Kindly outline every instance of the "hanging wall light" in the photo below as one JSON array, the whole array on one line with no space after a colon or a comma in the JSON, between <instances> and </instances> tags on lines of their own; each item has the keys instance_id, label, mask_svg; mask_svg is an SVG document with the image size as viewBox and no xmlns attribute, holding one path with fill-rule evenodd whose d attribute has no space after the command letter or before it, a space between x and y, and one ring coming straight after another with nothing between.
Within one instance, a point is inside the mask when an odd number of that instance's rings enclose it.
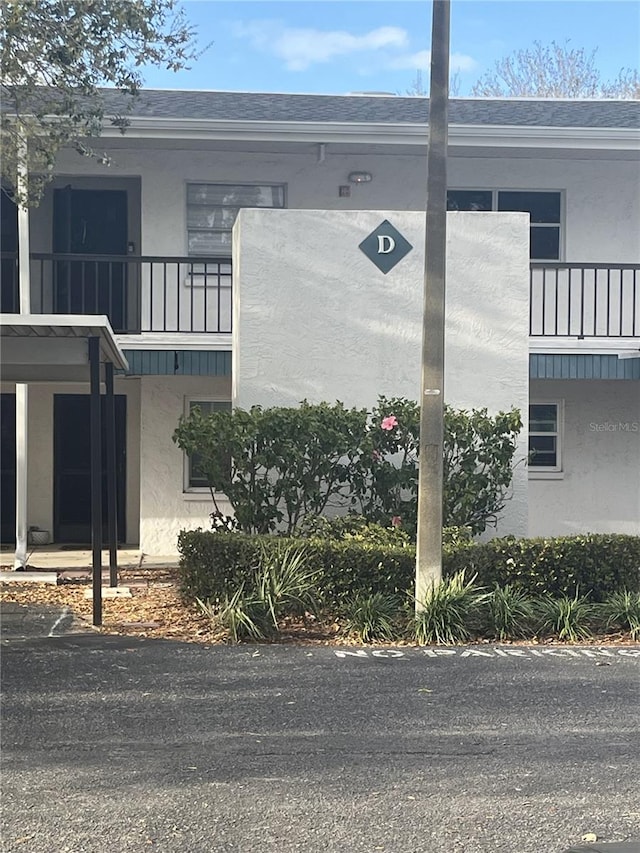
<instances>
[{"instance_id":1,"label":"hanging wall light","mask_svg":"<svg viewBox=\"0 0 640 853\"><path fill-rule=\"evenodd\" d=\"M372 174L368 172L364 171L355 171L348 174L348 179L349 181L356 184L363 183L372 182Z\"/></svg>"}]
</instances>

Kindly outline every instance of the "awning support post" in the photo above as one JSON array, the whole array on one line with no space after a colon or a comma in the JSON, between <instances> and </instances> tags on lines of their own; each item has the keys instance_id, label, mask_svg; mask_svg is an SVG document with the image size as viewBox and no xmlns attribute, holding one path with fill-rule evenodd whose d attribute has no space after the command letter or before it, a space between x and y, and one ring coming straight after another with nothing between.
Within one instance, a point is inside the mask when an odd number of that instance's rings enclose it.
<instances>
[{"instance_id":1,"label":"awning support post","mask_svg":"<svg viewBox=\"0 0 640 853\"><path fill-rule=\"evenodd\" d=\"M110 587L118 587L117 542L117 503L116 470L115 412L114 383L114 368L112 363L108 361L105 365L105 387L106 391L105 402L106 429L107 505L109 560L109 569Z\"/></svg>"},{"instance_id":2,"label":"awning support post","mask_svg":"<svg viewBox=\"0 0 640 853\"><path fill-rule=\"evenodd\" d=\"M88 342L90 373L90 432L91 454L91 516L92 538L92 572L93 594L93 626L102 625L102 485L101 430L100 369L100 337L89 337Z\"/></svg>"}]
</instances>

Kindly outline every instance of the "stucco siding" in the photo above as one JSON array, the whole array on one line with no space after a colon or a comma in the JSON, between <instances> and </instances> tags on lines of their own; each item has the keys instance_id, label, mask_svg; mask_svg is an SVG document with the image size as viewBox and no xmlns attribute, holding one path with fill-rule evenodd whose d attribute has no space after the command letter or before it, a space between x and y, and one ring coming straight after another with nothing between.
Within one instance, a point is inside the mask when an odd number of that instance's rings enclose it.
<instances>
[{"instance_id":1,"label":"stucco siding","mask_svg":"<svg viewBox=\"0 0 640 853\"><path fill-rule=\"evenodd\" d=\"M230 400L230 379L225 377L200 377L146 376L141 378L141 401L140 518L140 548L147 555L166 555L175 553L178 534L183 529L210 528L209 515L213 509L211 498L208 494L186 494L184 490L184 455L171 439L179 419L185 410L185 398ZM224 502L223 510L228 511L228 505Z\"/></svg>"},{"instance_id":2,"label":"stucco siding","mask_svg":"<svg viewBox=\"0 0 640 853\"><path fill-rule=\"evenodd\" d=\"M329 145L324 163L317 163L317 146L309 145L306 152L291 151L270 153L193 150L143 150L132 141L132 147L111 150L113 165L107 169L67 151L60 156L56 170L66 176L94 175L104 180L118 180L125 176L141 176L141 254L186 255L186 219L185 186L188 181L234 183L285 183L288 208L344 210L388 209L423 210L426 190L426 160L421 154L369 153L360 149L349 154L333 152ZM580 159L522 156L502 150L500 157L465 156L455 151L449 162L449 187L456 188L554 189L563 191L565 208L565 259L569 261L635 263L640 259L640 161L593 159L583 154ZM351 186L351 198L339 198L338 186L349 184L347 176L352 170L372 172L372 183ZM50 235L50 213L46 205L33 213L34 229ZM33 250L45 250L37 236Z\"/></svg>"},{"instance_id":3,"label":"stucco siding","mask_svg":"<svg viewBox=\"0 0 640 853\"><path fill-rule=\"evenodd\" d=\"M562 475L551 478L537 478L532 474L529 481L529 535L566 535L585 532L611 532L640 534L640 381L594 380L531 380L530 396L532 401L558 401L563 405L564 417L562 444Z\"/></svg>"},{"instance_id":4,"label":"stucco siding","mask_svg":"<svg viewBox=\"0 0 640 853\"><path fill-rule=\"evenodd\" d=\"M382 211L355 212L242 210L234 233L235 305L233 355L234 403L244 408L253 405L294 405L304 398L314 402L339 399L348 405L371 407L379 395L419 398L424 250L424 215L417 213ZM445 401L458 408L488 408L491 412L517 407L523 412L525 427L516 455L521 460L526 454L526 424L528 393L528 218L522 214L449 214ZM392 270L384 276L362 252L358 244L386 218L415 248ZM499 529L503 533L526 533L527 516L527 487L525 466L516 467L512 496Z\"/></svg>"}]
</instances>

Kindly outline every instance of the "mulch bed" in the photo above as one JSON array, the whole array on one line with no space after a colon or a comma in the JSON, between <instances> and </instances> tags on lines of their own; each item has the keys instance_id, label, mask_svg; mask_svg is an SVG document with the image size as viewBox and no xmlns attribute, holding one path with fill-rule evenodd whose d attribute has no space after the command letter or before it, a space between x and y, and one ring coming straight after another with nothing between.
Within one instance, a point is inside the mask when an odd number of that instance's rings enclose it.
<instances>
[{"instance_id":1,"label":"mulch bed","mask_svg":"<svg viewBox=\"0 0 640 853\"><path fill-rule=\"evenodd\" d=\"M68 580L56 585L32 583L22 585L14 582L0 584L0 600L13 602L22 605L49 605L67 607L75 613L75 630L90 630L106 634L127 635L159 639L166 639L210 645L229 642L225 632L216 627L192 604L185 602L180 595L177 568L123 570L119 572L119 585L129 587L132 597L103 598L103 625L96 629L92 624L92 600L84 595L91 586L90 576ZM287 619L276 642L310 645L365 645L356 639L345 636L338 623L311 619L303 620ZM635 645L627 634L614 633L583 640L577 645ZM528 640L502 642L498 645L565 645L554 640L527 639ZM372 643L368 645L412 646L416 643L400 639L391 643ZM469 644L496 644L493 640L480 639Z\"/></svg>"}]
</instances>

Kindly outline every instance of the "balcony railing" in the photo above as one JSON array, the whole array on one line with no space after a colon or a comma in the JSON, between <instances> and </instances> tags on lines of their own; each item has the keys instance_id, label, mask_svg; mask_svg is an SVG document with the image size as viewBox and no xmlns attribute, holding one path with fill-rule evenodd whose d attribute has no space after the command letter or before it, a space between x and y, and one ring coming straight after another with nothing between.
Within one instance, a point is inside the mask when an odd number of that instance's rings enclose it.
<instances>
[{"instance_id":1,"label":"balcony railing","mask_svg":"<svg viewBox=\"0 0 640 853\"><path fill-rule=\"evenodd\" d=\"M640 264L594 264L532 263L530 275L530 335L543 337L608 338L626 338L640 336Z\"/></svg>"},{"instance_id":2,"label":"balcony railing","mask_svg":"<svg viewBox=\"0 0 640 853\"><path fill-rule=\"evenodd\" d=\"M43 254L31 254L31 312L36 313L75 314L104 314L108 316L115 333L161 332L196 333L230 333L232 317L231 282L231 259L175 257ZM2 253L2 311L16 311L18 307L18 280L16 255Z\"/></svg>"},{"instance_id":3,"label":"balcony railing","mask_svg":"<svg viewBox=\"0 0 640 853\"><path fill-rule=\"evenodd\" d=\"M33 254L31 258L31 309L34 313L107 314L116 333L230 333L232 328L232 273L230 259L215 258ZM531 263L529 332L534 337L625 338L640 336L640 264L593 264ZM17 258L15 254L2 253L2 312L13 312L18 309Z\"/></svg>"}]
</instances>

